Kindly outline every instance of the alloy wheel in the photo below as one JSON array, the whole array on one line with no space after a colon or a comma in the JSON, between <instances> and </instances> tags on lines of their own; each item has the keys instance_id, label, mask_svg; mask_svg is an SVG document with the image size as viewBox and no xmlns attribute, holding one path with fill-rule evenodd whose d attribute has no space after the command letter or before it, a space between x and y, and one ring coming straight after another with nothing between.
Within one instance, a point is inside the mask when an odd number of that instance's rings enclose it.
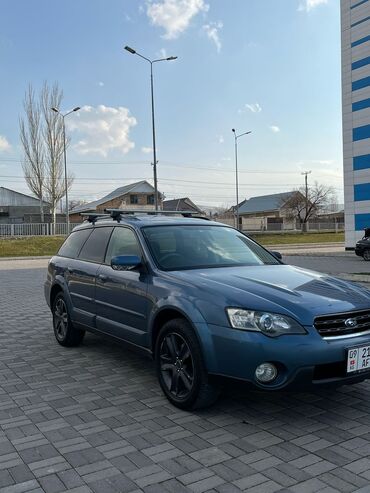
<instances>
[{"instance_id":1,"label":"alloy wheel","mask_svg":"<svg viewBox=\"0 0 370 493\"><path fill-rule=\"evenodd\" d=\"M68 317L67 308L65 302L62 298L59 298L56 303L54 311L54 327L56 335L59 340L64 340L66 336L68 327Z\"/></svg>"},{"instance_id":2,"label":"alloy wheel","mask_svg":"<svg viewBox=\"0 0 370 493\"><path fill-rule=\"evenodd\" d=\"M167 389L175 399L186 399L193 389L194 383L194 364L190 349L187 343L183 337L176 333L168 333L164 338L160 347L160 369L163 381Z\"/></svg>"}]
</instances>

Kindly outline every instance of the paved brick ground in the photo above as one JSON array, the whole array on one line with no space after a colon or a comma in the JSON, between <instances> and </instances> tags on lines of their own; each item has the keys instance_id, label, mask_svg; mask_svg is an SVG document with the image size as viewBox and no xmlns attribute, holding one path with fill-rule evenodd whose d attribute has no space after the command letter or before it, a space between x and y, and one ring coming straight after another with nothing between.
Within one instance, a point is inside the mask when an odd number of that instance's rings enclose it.
<instances>
[{"instance_id":1,"label":"paved brick ground","mask_svg":"<svg viewBox=\"0 0 370 493\"><path fill-rule=\"evenodd\" d=\"M151 362L125 349L90 335L79 349L65 349L54 343L50 316L42 298L43 269L9 270L2 269L0 275L0 493L46 492L103 493L119 492L234 493L242 491L265 493L278 491L295 493L370 492L370 384L365 383L339 390L314 394L277 394L245 393L240 389L225 396L211 409L193 414L175 410L162 396L155 379Z\"/></svg>"}]
</instances>

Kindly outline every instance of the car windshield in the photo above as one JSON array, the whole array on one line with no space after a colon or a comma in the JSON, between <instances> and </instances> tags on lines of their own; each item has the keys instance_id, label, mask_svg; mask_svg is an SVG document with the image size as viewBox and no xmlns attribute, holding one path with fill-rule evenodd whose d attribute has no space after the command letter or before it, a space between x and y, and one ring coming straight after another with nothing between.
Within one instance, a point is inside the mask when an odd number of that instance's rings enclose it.
<instances>
[{"instance_id":1,"label":"car windshield","mask_svg":"<svg viewBox=\"0 0 370 493\"><path fill-rule=\"evenodd\" d=\"M251 266L279 264L278 260L270 253L238 231L228 227L195 225L188 226L178 225L167 226L145 227L142 231L157 265L163 270L178 270L204 268L238 266Z\"/></svg>"}]
</instances>

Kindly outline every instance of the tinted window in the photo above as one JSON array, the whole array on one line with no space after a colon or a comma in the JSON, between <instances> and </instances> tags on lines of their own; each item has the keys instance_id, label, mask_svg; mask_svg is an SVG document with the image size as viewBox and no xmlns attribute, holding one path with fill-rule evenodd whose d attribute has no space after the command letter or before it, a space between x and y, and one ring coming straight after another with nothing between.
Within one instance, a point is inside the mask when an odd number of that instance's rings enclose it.
<instances>
[{"instance_id":1,"label":"tinted window","mask_svg":"<svg viewBox=\"0 0 370 493\"><path fill-rule=\"evenodd\" d=\"M101 263L103 262L107 245L112 229L111 227L96 227L92 232L90 236L84 245L79 255L79 259L94 262Z\"/></svg>"},{"instance_id":2,"label":"tinted window","mask_svg":"<svg viewBox=\"0 0 370 493\"><path fill-rule=\"evenodd\" d=\"M91 233L93 229L85 229L73 232L72 232L67 238L59 250L58 255L61 256L71 258L76 258L78 255L83 245Z\"/></svg>"},{"instance_id":3,"label":"tinted window","mask_svg":"<svg viewBox=\"0 0 370 493\"><path fill-rule=\"evenodd\" d=\"M116 227L113 232L108 246L105 262L110 264L111 258L116 256L123 255L136 255L141 258L141 249L135 234L132 230L122 227Z\"/></svg>"},{"instance_id":4,"label":"tinted window","mask_svg":"<svg viewBox=\"0 0 370 493\"><path fill-rule=\"evenodd\" d=\"M211 267L240 266L252 266L268 264L279 264L276 258L257 244L239 232L231 228L212 226L160 226L143 228L144 234L157 264L164 270L172 270Z\"/></svg>"}]
</instances>

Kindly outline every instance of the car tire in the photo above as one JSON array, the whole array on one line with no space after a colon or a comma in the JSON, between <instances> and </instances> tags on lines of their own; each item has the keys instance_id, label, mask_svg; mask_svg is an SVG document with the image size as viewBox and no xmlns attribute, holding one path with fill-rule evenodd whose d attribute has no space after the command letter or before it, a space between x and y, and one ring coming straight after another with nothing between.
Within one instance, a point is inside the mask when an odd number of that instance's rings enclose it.
<instances>
[{"instance_id":1,"label":"car tire","mask_svg":"<svg viewBox=\"0 0 370 493\"><path fill-rule=\"evenodd\" d=\"M370 261L370 251L369 249L365 249L363 253L363 259L366 261Z\"/></svg>"},{"instance_id":2,"label":"car tire","mask_svg":"<svg viewBox=\"0 0 370 493\"><path fill-rule=\"evenodd\" d=\"M156 340L155 351L155 359L157 376L161 387L168 400L176 407L187 410L192 410L209 406L216 401L220 393L219 388L210 384L207 372L205 367L199 342L189 323L182 319L174 319L164 324Z\"/></svg>"},{"instance_id":3,"label":"car tire","mask_svg":"<svg viewBox=\"0 0 370 493\"><path fill-rule=\"evenodd\" d=\"M52 310L54 334L57 342L63 346L68 347L78 346L82 341L85 334L84 330L77 329L74 327L69 315L66 301L63 293L58 293L53 302Z\"/></svg>"}]
</instances>

